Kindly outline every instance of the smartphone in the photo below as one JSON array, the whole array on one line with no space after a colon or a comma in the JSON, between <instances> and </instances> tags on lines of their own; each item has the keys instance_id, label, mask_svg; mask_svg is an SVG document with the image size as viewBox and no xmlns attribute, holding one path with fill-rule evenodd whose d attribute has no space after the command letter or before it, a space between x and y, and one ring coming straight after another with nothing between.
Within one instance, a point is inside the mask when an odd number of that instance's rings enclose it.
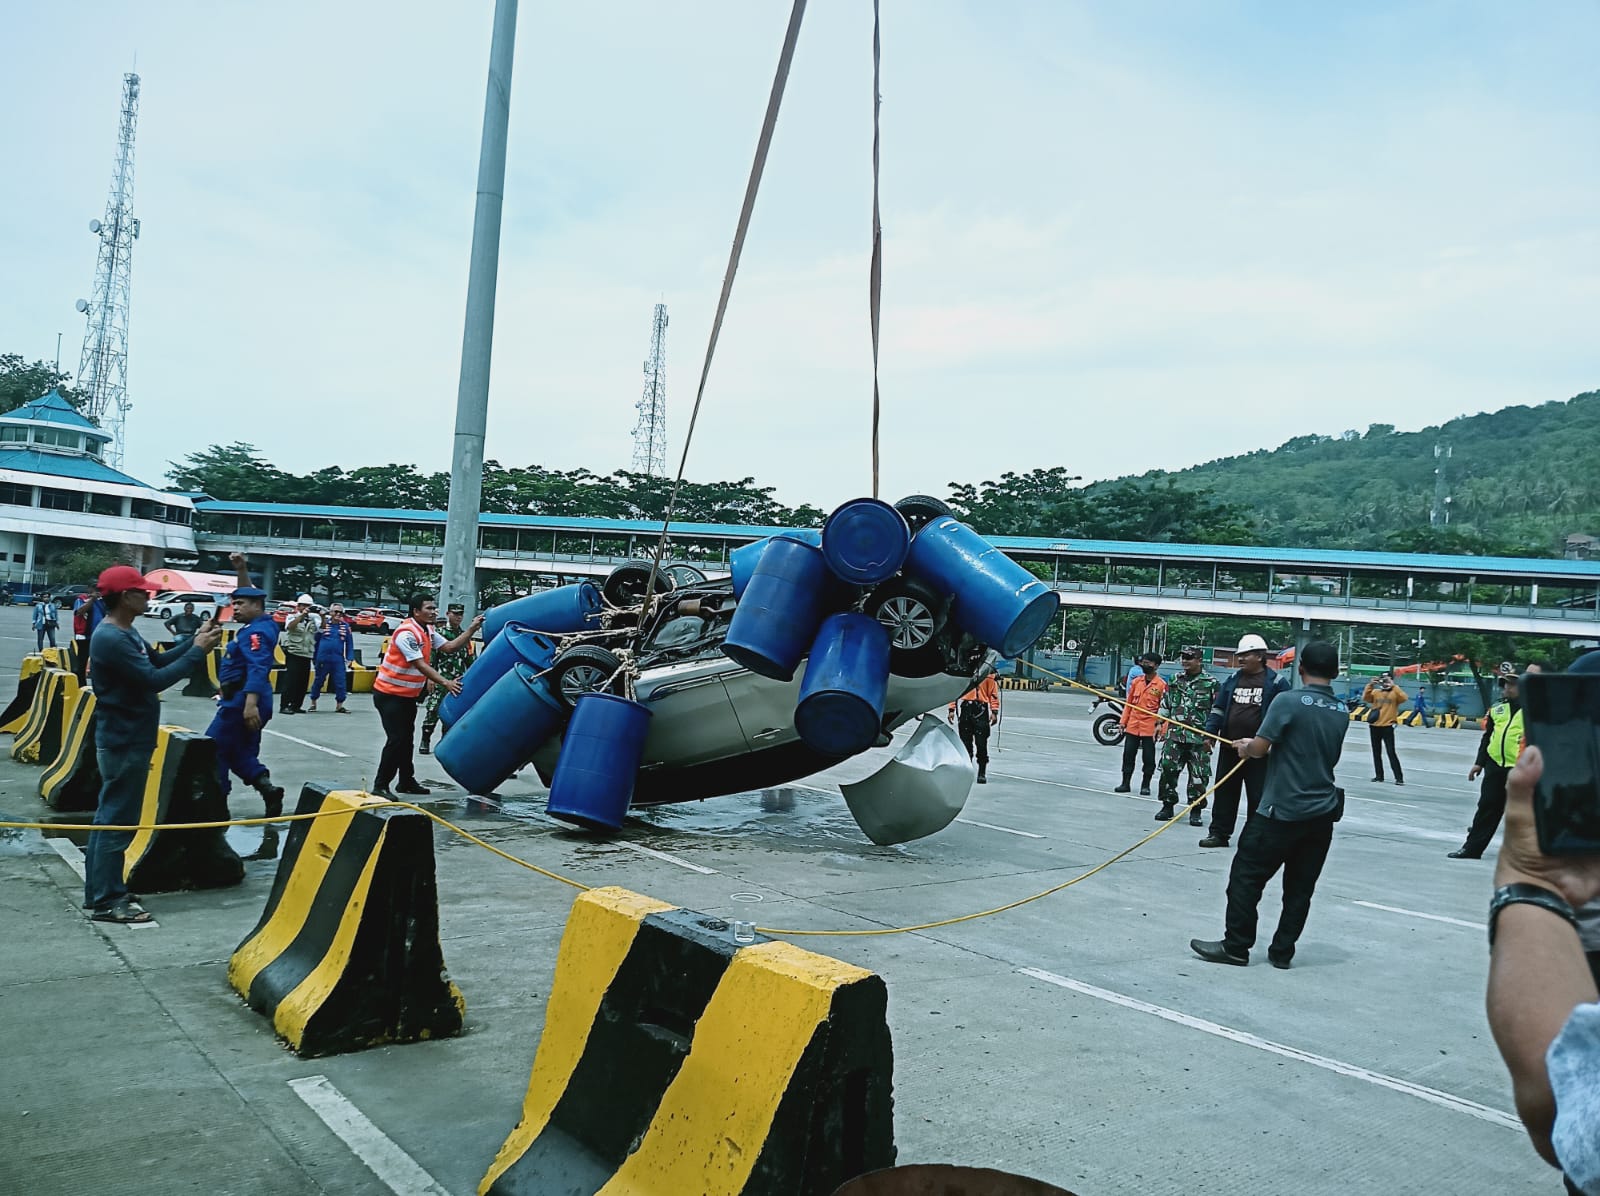
<instances>
[{"instance_id":1,"label":"smartphone","mask_svg":"<svg viewBox=\"0 0 1600 1196\"><path fill-rule=\"evenodd\" d=\"M1539 849L1547 855L1600 854L1600 674L1534 674L1520 678L1526 741L1540 748L1545 768L1533 794Z\"/></svg>"}]
</instances>

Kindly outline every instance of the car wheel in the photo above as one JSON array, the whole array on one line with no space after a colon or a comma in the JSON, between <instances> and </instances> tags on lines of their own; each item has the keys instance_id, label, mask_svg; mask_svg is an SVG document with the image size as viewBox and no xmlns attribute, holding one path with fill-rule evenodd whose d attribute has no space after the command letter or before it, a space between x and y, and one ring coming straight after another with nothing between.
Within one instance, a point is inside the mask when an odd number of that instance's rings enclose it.
<instances>
[{"instance_id":1,"label":"car wheel","mask_svg":"<svg viewBox=\"0 0 1600 1196\"><path fill-rule=\"evenodd\" d=\"M645 562L628 562L613 569L600 588L604 598L612 607L628 607L640 605L644 600L652 570L651 565ZM664 566L655 576L655 593L666 593L674 588L674 581Z\"/></svg>"},{"instance_id":2,"label":"car wheel","mask_svg":"<svg viewBox=\"0 0 1600 1196\"><path fill-rule=\"evenodd\" d=\"M551 687L566 708L573 708L581 696L587 693L609 692L618 693L622 689L621 660L609 650L593 645L577 645L568 649L557 657L551 668L549 676Z\"/></svg>"},{"instance_id":3,"label":"car wheel","mask_svg":"<svg viewBox=\"0 0 1600 1196\"><path fill-rule=\"evenodd\" d=\"M164 621L169 619L172 617L170 608L164 608L159 609L158 618Z\"/></svg>"},{"instance_id":4,"label":"car wheel","mask_svg":"<svg viewBox=\"0 0 1600 1196\"><path fill-rule=\"evenodd\" d=\"M1125 733L1117 714L1105 713L1095 719L1093 725L1093 733L1097 742L1104 746L1114 746L1122 741Z\"/></svg>"},{"instance_id":5,"label":"car wheel","mask_svg":"<svg viewBox=\"0 0 1600 1196\"><path fill-rule=\"evenodd\" d=\"M864 612L878 621L889 633L892 654L917 652L931 645L945 623L946 605L937 592L924 583L912 578L897 577L881 584L870 594L864 606Z\"/></svg>"},{"instance_id":6,"label":"car wheel","mask_svg":"<svg viewBox=\"0 0 1600 1196\"><path fill-rule=\"evenodd\" d=\"M938 518L955 514L947 503L931 496L921 495L911 495L895 503L894 507L907 521L913 535L924 525Z\"/></svg>"},{"instance_id":7,"label":"car wheel","mask_svg":"<svg viewBox=\"0 0 1600 1196\"><path fill-rule=\"evenodd\" d=\"M704 572L693 566L681 562L663 567L663 571L671 578L677 588L691 588L705 585L708 579Z\"/></svg>"}]
</instances>

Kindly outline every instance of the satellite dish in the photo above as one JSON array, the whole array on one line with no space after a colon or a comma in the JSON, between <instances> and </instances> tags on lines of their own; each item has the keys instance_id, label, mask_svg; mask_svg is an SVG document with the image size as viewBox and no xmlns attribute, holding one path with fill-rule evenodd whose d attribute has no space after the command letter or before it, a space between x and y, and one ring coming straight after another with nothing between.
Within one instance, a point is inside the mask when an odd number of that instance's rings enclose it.
<instances>
[{"instance_id":1,"label":"satellite dish","mask_svg":"<svg viewBox=\"0 0 1600 1196\"><path fill-rule=\"evenodd\" d=\"M99 233L103 227L101 222L97 219L92 219L89 223L89 230L92 233Z\"/></svg>"},{"instance_id":2,"label":"satellite dish","mask_svg":"<svg viewBox=\"0 0 1600 1196\"><path fill-rule=\"evenodd\" d=\"M80 298L75 304L75 309L80 313L85 313L88 309L88 304L86 300Z\"/></svg>"}]
</instances>

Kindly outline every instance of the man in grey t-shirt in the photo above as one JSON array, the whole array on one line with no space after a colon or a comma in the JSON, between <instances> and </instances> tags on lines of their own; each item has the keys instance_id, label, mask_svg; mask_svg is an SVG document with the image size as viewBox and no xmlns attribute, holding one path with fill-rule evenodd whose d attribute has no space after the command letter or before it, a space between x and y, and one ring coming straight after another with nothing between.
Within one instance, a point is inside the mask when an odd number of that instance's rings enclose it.
<instances>
[{"instance_id":1,"label":"man in grey t-shirt","mask_svg":"<svg viewBox=\"0 0 1600 1196\"><path fill-rule=\"evenodd\" d=\"M1338 672L1337 649L1321 640L1307 645L1299 656L1299 671L1304 688L1281 695L1268 710L1255 737L1234 744L1241 758L1267 756L1268 766L1263 796L1257 811L1249 817L1232 864L1227 891L1226 932L1222 941L1190 940L1194 953L1211 962L1245 966L1256 937L1259 904L1266 882L1283 869L1283 911L1268 951L1269 961L1277 968L1288 968L1308 916L1312 895L1330 847L1333 823L1343 815L1343 792L1333 781L1348 725L1348 713L1332 692L1331 682Z\"/></svg>"}]
</instances>

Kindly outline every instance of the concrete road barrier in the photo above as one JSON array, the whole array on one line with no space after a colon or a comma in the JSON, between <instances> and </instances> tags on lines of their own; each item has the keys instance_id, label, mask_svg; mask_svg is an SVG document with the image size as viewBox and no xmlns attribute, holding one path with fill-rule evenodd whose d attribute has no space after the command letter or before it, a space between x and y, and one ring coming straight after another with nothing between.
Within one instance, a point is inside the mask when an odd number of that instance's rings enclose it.
<instances>
[{"instance_id":1,"label":"concrete road barrier","mask_svg":"<svg viewBox=\"0 0 1600 1196\"><path fill-rule=\"evenodd\" d=\"M17 732L11 748L11 757L20 762L33 764L53 760L60 751L65 729L77 702L80 688L76 677L70 671L46 666L42 673L25 722Z\"/></svg>"},{"instance_id":2,"label":"concrete road barrier","mask_svg":"<svg viewBox=\"0 0 1600 1196\"><path fill-rule=\"evenodd\" d=\"M394 1042L410 1042L459 1034L463 1024L464 1000L446 973L439 939L432 824L424 815L383 807L383 800L358 791L338 791L307 784L295 812L335 811L329 816L291 824L282 858L261 918L230 959L229 983L303 1057L341 1053Z\"/></svg>"},{"instance_id":3,"label":"concrete road barrier","mask_svg":"<svg viewBox=\"0 0 1600 1196\"><path fill-rule=\"evenodd\" d=\"M893 1163L892 1056L883 979L868 971L761 936L750 945L735 944L727 923L616 888L586 891L575 901L560 947L546 1015L520 1120L477 1188L481 1194L604 1193L825 1196L847 1179Z\"/></svg>"},{"instance_id":4,"label":"concrete road barrier","mask_svg":"<svg viewBox=\"0 0 1600 1196\"><path fill-rule=\"evenodd\" d=\"M0 715L0 732L16 734L25 723L45 665L43 655L31 653L24 656L21 663L18 692Z\"/></svg>"},{"instance_id":5,"label":"concrete road barrier","mask_svg":"<svg viewBox=\"0 0 1600 1196\"><path fill-rule=\"evenodd\" d=\"M226 801L218 785L216 748L213 739L181 727L161 726L143 793L139 821L142 825L223 821L229 817ZM136 832L125 854L124 879L132 892L143 893L226 887L241 883L244 876L243 862L227 841L222 827Z\"/></svg>"},{"instance_id":6,"label":"concrete road barrier","mask_svg":"<svg viewBox=\"0 0 1600 1196\"><path fill-rule=\"evenodd\" d=\"M101 779L95 753L95 721L96 699L93 689L82 689L65 729L60 750L45 770L40 782L39 795L46 804L59 811L93 811L97 806Z\"/></svg>"}]
</instances>

